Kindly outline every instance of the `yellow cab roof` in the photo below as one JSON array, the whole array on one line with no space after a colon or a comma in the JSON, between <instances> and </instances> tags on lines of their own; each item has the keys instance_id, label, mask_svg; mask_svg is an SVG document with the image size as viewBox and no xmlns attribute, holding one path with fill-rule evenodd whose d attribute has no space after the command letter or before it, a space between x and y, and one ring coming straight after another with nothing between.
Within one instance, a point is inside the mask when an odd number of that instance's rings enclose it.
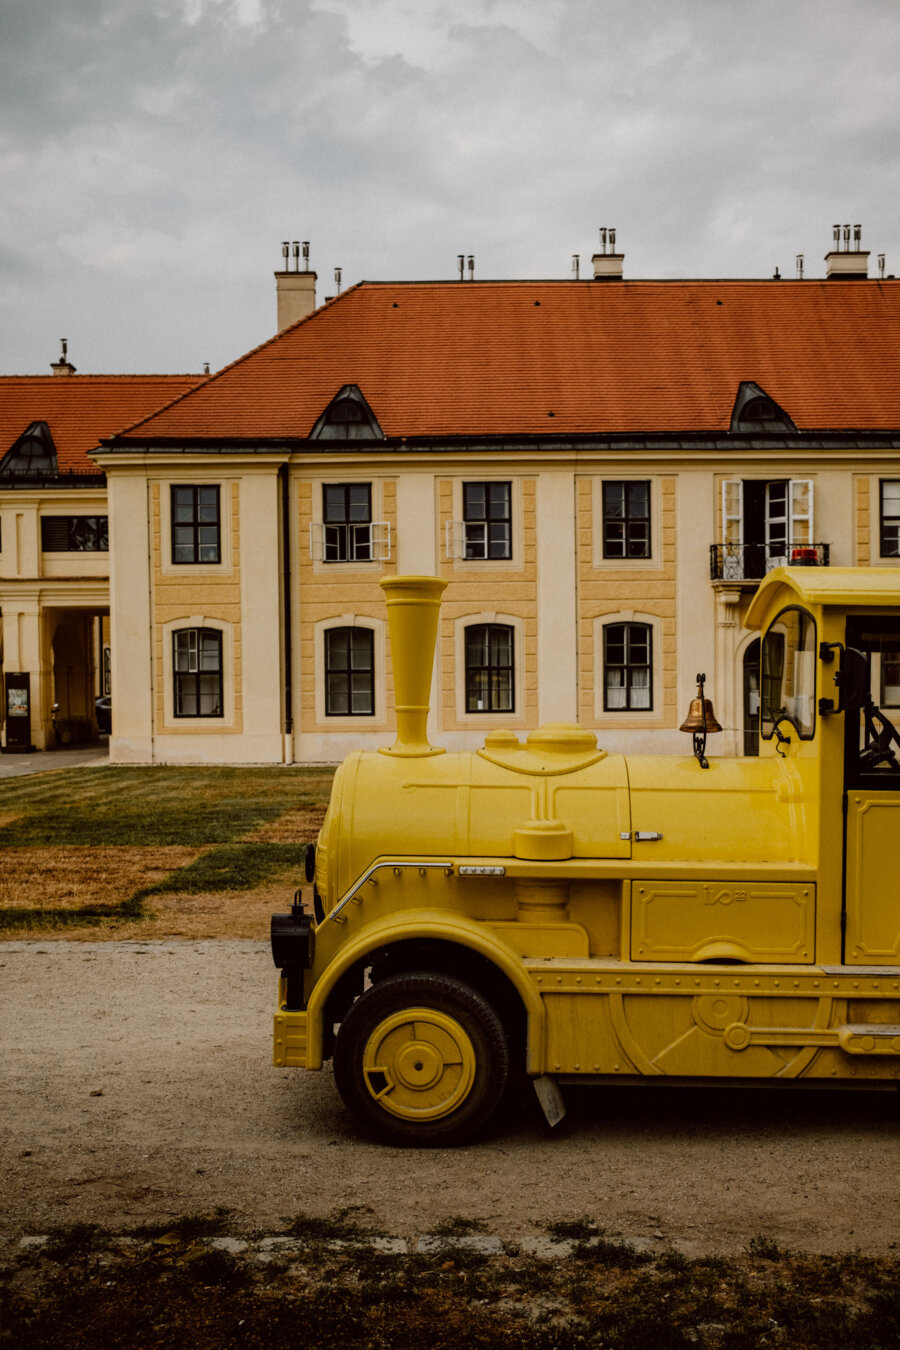
<instances>
[{"instance_id":1,"label":"yellow cab roof","mask_svg":"<svg viewBox=\"0 0 900 1350\"><path fill-rule=\"evenodd\" d=\"M808 606L825 605L870 608L900 607L900 568L779 567L772 570L761 583L749 607L745 621L747 628L762 629L777 600L778 608L794 599ZM788 595L778 593L787 590Z\"/></svg>"}]
</instances>

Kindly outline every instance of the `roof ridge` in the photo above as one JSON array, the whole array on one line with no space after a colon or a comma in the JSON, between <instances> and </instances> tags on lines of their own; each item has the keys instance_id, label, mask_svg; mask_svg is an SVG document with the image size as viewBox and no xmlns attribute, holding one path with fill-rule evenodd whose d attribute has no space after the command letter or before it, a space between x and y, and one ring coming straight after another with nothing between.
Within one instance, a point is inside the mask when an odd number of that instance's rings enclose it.
<instances>
[{"instance_id":1,"label":"roof ridge","mask_svg":"<svg viewBox=\"0 0 900 1350\"><path fill-rule=\"evenodd\" d=\"M200 383L137 421L121 429L112 436L102 437L100 442L108 442L135 431L160 413L175 407L203 387L209 386L295 329L299 328L330 306L334 305L360 287L363 283L357 282L340 295L329 299L306 315L292 324L288 325L220 369L207 377L200 377Z\"/></svg>"}]
</instances>

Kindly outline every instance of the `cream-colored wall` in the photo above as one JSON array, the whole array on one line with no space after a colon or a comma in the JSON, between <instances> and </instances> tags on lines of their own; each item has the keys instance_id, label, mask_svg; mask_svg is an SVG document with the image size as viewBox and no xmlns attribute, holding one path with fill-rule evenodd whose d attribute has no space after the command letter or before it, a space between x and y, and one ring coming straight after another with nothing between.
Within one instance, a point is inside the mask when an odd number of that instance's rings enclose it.
<instances>
[{"instance_id":1,"label":"cream-colored wall","mask_svg":"<svg viewBox=\"0 0 900 1350\"><path fill-rule=\"evenodd\" d=\"M106 493L98 491L35 488L11 490L0 494L0 613L2 617L2 668L7 671L24 671L30 674L32 741L38 749L49 748L55 741L51 709L55 699L53 653L53 635L71 612L72 622L81 622L87 613L101 614L109 607L109 552L42 552L40 520L42 516L108 516ZM87 643L78 683L88 689L93 676L92 647ZM79 695L78 716L91 717L90 697Z\"/></svg>"},{"instance_id":2,"label":"cream-colored wall","mask_svg":"<svg viewBox=\"0 0 900 1350\"><path fill-rule=\"evenodd\" d=\"M596 731L601 744L614 751L682 748L670 735L679 722L677 701L678 637L676 583L679 567L676 524L677 480L671 473L659 474L656 465L630 461L625 471L620 462L598 463L590 473L584 464L577 480L578 526L579 721ZM637 622L650 624L653 634L654 697L652 709L645 712L603 710L602 629L606 623ZM602 482L627 480L650 481L651 558L613 561L602 557Z\"/></svg>"},{"instance_id":3,"label":"cream-colored wall","mask_svg":"<svg viewBox=\"0 0 900 1350\"><path fill-rule=\"evenodd\" d=\"M724 732L709 739L712 754L740 752L743 714L742 655L749 639L741 624L755 585L710 581L709 546L722 538L721 485L724 478L808 478L814 482L814 539L830 543L832 563L868 562L877 532L878 478L893 475L879 463L860 464L850 453L787 455L776 450L736 465L706 451L619 460L599 450L551 460L536 450L513 461L500 452L470 460L463 455L373 454L329 449L328 454L297 456L289 468L294 740L283 737L284 716L279 496L276 457L264 463L229 454L116 465L110 473L115 759L321 762L341 759L350 748L388 745L394 737L393 687L380 576L399 572L441 575L446 581L432 692L431 742L452 749L473 748L497 725L523 734L541 721L580 719L611 751L690 753L690 740L679 730L702 670ZM203 620L227 630L227 714L218 725L186 726L166 712L171 673L167 655L172 625ZM320 522L324 482L370 482L374 519L391 525L391 556L386 562L326 564L310 555L310 524ZM461 637L467 622L510 623L516 635L516 706L511 715L466 713ZM223 562L217 568L176 568L166 559L168 484L219 482L223 515ZM372 716L327 717L323 697L323 633L337 624L363 625L374 631L376 699ZM649 622L654 635L654 707L646 713L602 710L602 627L608 621ZM461 519L462 483L494 479L512 483L513 547L510 560L467 560L447 555L447 523ZM603 481L646 478L651 484L652 549L649 560L604 560L601 546Z\"/></svg>"},{"instance_id":4,"label":"cream-colored wall","mask_svg":"<svg viewBox=\"0 0 900 1350\"><path fill-rule=\"evenodd\" d=\"M537 482L535 532L538 567L537 576L537 682L539 722L575 722L578 715L578 672L576 635L576 479L570 470L543 472Z\"/></svg>"},{"instance_id":5,"label":"cream-colored wall","mask_svg":"<svg viewBox=\"0 0 900 1350\"><path fill-rule=\"evenodd\" d=\"M278 473L281 456L259 456L245 462L224 455L220 458L154 457L110 465L112 668L114 722L109 754L114 762L282 762L285 756L280 539L281 507ZM176 719L173 704L172 633L181 627L210 627L223 633L223 716L219 718ZM219 564L177 565L171 559L170 486L176 484L219 485L221 560Z\"/></svg>"},{"instance_id":6,"label":"cream-colored wall","mask_svg":"<svg viewBox=\"0 0 900 1350\"><path fill-rule=\"evenodd\" d=\"M153 761L153 707L156 669L153 660L153 616L151 602L149 494L145 468L129 463L108 474L110 546L110 629L113 729L109 744L110 761L118 763L140 763Z\"/></svg>"}]
</instances>

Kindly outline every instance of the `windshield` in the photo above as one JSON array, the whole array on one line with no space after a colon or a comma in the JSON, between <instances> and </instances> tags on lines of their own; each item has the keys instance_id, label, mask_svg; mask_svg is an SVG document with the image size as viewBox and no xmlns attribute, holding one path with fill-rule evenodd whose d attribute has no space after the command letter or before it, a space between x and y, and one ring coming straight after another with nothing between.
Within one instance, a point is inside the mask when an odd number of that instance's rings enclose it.
<instances>
[{"instance_id":1,"label":"windshield","mask_svg":"<svg viewBox=\"0 0 900 1350\"><path fill-rule=\"evenodd\" d=\"M811 739L815 730L815 691L816 631L814 619L804 610L792 606L779 614L763 639L761 651L761 734L764 739L771 739L778 721L787 721L793 725L802 739Z\"/></svg>"},{"instance_id":2,"label":"windshield","mask_svg":"<svg viewBox=\"0 0 900 1350\"><path fill-rule=\"evenodd\" d=\"M891 786L883 780L893 778L895 788L900 769L900 745L897 728L900 723L900 621L892 615L848 619L846 663L853 653L862 665L861 707L849 709L846 714L846 766L848 786Z\"/></svg>"}]
</instances>

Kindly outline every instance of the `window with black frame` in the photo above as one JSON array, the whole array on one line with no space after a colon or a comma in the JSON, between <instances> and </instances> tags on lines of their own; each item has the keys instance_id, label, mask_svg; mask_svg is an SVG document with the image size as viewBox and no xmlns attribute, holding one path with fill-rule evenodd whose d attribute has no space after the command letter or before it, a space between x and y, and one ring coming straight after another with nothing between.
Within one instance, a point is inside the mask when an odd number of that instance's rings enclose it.
<instances>
[{"instance_id":1,"label":"window with black frame","mask_svg":"<svg viewBox=\"0 0 900 1350\"><path fill-rule=\"evenodd\" d=\"M325 711L327 716L354 716L373 715L375 710L374 669L374 635L372 629L348 626L329 629L325 631Z\"/></svg>"},{"instance_id":2,"label":"window with black frame","mask_svg":"<svg viewBox=\"0 0 900 1350\"><path fill-rule=\"evenodd\" d=\"M206 718L223 716L222 634L217 630L202 628L187 628L173 632L174 713L176 717Z\"/></svg>"},{"instance_id":3,"label":"window with black frame","mask_svg":"<svg viewBox=\"0 0 900 1350\"><path fill-rule=\"evenodd\" d=\"M603 633L604 711L652 711L652 627L648 624L628 622L604 625Z\"/></svg>"},{"instance_id":4,"label":"window with black frame","mask_svg":"<svg viewBox=\"0 0 900 1350\"><path fill-rule=\"evenodd\" d=\"M176 564L216 564L220 562L220 505L218 485L172 485L171 491L172 562Z\"/></svg>"},{"instance_id":5,"label":"window with black frame","mask_svg":"<svg viewBox=\"0 0 900 1350\"><path fill-rule=\"evenodd\" d=\"M323 531L324 539L323 558L326 563L371 561L373 556L372 545L372 530L371 483L335 483L323 485Z\"/></svg>"},{"instance_id":6,"label":"window with black frame","mask_svg":"<svg viewBox=\"0 0 900 1350\"><path fill-rule=\"evenodd\" d=\"M41 516L41 546L43 552L108 552L108 516Z\"/></svg>"},{"instance_id":7,"label":"window with black frame","mask_svg":"<svg viewBox=\"0 0 900 1350\"><path fill-rule=\"evenodd\" d=\"M511 482L464 482L463 490L464 558L469 559L511 559Z\"/></svg>"},{"instance_id":8,"label":"window with black frame","mask_svg":"<svg viewBox=\"0 0 900 1350\"><path fill-rule=\"evenodd\" d=\"M651 557L650 506L650 482L645 479L603 482L603 558L608 559L645 559Z\"/></svg>"},{"instance_id":9,"label":"window with black frame","mask_svg":"<svg viewBox=\"0 0 900 1350\"><path fill-rule=\"evenodd\" d=\"M465 706L468 713L510 713L515 711L514 680L514 631L511 626L499 624L475 624L465 628Z\"/></svg>"},{"instance_id":10,"label":"window with black frame","mask_svg":"<svg viewBox=\"0 0 900 1350\"><path fill-rule=\"evenodd\" d=\"M880 556L885 557L900 557L900 479L880 480Z\"/></svg>"}]
</instances>

